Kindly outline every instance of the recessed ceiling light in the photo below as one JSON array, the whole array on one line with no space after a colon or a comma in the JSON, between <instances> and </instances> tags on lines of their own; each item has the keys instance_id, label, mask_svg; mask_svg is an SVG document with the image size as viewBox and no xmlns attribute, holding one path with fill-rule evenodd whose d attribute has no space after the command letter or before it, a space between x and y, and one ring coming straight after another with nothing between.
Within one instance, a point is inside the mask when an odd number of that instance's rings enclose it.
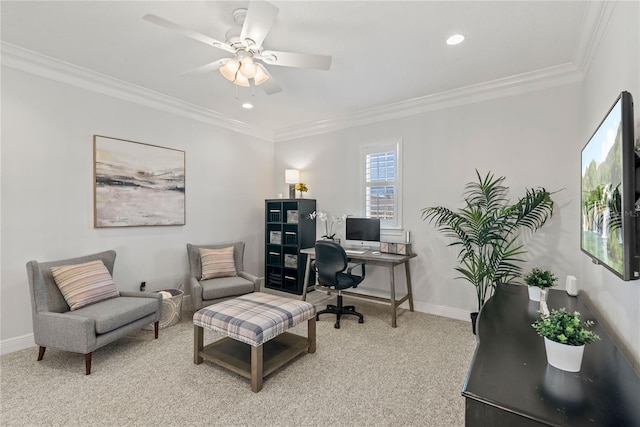
<instances>
[{"instance_id":1,"label":"recessed ceiling light","mask_svg":"<svg viewBox=\"0 0 640 427\"><path fill-rule=\"evenodd\" d=\"M246 109L252 109L254 106L250 103L246 102L242 104L242 107Z\"/></svg>"},{"instance_id":2,"label":"recessed ceiling light","mask_svg":"<svg viewBox=\"0 0 640 427\"><path fill-rule=\"evenodd\" d=\"M465 39L464 35L458 34L454 34L447 39L446 43L449 45L455 45L459 44Z\"/></svg>"}]
</instances>

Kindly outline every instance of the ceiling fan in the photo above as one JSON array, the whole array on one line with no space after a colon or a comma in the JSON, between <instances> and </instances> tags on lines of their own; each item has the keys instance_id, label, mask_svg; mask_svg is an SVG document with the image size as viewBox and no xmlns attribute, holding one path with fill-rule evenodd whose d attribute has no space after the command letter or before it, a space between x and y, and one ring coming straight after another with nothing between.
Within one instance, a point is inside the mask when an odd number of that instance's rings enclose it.
<instances>
[{"instance_id":1,"label":"ceiling fan","mask_svg":"<svg viewBox=\"0 0 640 427\"><path fill-rule=\"evenodd\" d=\"M263 49L263 43L277 16L279 9L266 1L251 1L247 9L236 9L233 13L233 18L238 26L227 31L224 42L215 39L152 14L145 15L142 19L177 32L188 37L233 54L232 57L223 58L189 71L183 74L199 74L219 70L225 78L242 87L250 87L254 85L260 85L268 95L281 91L280 87L275 81L264 64L300 68L307 68L329 70L331 63L331 56L269 50Z\"/></svg>"}]
</instances>

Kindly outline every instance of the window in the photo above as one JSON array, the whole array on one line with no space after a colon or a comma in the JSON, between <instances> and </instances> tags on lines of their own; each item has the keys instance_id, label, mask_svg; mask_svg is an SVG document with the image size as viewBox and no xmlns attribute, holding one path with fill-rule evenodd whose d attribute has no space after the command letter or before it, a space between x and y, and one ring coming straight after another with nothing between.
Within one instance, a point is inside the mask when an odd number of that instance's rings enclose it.
<instances>
[{"instance_id":1,"label":"window","mask_svg":"<svg viewBox=\"0 0 640 427\"><path fill-rule=\"evenodd\" d=\"M401 173L400 142L388 142L363 147L363 169L364 215L368 218L380 218L382 229L401 229L402 225L401 216Z\"/></svg>"}]
</instances>

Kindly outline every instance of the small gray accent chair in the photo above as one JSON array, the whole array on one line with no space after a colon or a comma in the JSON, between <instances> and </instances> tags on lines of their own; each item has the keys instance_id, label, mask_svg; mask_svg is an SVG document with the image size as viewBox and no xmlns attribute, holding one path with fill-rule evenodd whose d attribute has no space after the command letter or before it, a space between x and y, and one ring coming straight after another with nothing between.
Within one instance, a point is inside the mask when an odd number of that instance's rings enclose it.
<instances>
[{"instance_id":1,"label":"small gray accent chair","mask_svg":"<svg viewBox=\"0 0 640 427\"><path fill-rule=\"evenodd\" d=\"M42 360L47 346L67 351L85 354L85 372L88 376L91 371L91 360L93 351L149 324L154 323L154 333L157 340L159 322L162 312L162 296L157 293L125 292L119 291L120 296L94 303L72 311L56 284L50 267L79 264L101 259L112 277L116 253L112 249L101 253L58 261L46 262L30 261L26 264L31 298L34 336L35 342L39 347L38 361Z\"/></svg>"},{"instance_id":2,"label":"small gray accent chair","mask_svg":"<svg viewBox=\"0 0 640 427\"><path fill-rule=\"evenodd\" d=\"M261 279L244 271L243 257L245 245L243 241L223 244L201 245L187 244L187 251L190 268L190 274L191 294L193 309L197 311L202 308L230 298L258 291L260 290ZM237 275L232 277L222 277L205 280L202 280L202 268L199 248L214 249L219 249L228 247L234 246L234 259Z\"/></svg>"}]
</instances>

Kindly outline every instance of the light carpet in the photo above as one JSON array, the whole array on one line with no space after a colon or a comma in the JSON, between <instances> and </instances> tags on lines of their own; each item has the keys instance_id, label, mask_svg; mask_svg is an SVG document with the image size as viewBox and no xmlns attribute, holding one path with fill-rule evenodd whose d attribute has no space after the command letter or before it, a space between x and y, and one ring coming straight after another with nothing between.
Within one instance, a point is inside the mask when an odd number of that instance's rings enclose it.
<instances>
[{"instance_id":1,"label":"light carpet","mask_svg":"<svg viewBox=\"0 0 640 427\"><path fill-rule=\"evenodd\" d=\"M317 325L317 353L300 356L265 379L262 392L252 393L249 380L206 361L199 365L193 365L193 335L192 312L184 312L180 324L160 330L159 340L153 340L153 332L141 330L93 352L92 375L84 376L84 355L48 348L42 362L37 362L37 347L1 356L1 403L0 424L4 426L44 425L85 426L126 426L192 425L239 426L318 426L327 424L350 426L464 426L464 401L461 390L475 346L470 323L399 309L398 328L391 328L389 308L376 303L344 297L365 316L365 322L358 325L356 317L346 316L341 322L341 329L334 329L335 316L323 315ZM336 299L321 292L312 292L307 299L321 309ZM290 330L306 336L306 322ZM205 344L221 337L205 330Z\"/></svg>"}]
</instances>

